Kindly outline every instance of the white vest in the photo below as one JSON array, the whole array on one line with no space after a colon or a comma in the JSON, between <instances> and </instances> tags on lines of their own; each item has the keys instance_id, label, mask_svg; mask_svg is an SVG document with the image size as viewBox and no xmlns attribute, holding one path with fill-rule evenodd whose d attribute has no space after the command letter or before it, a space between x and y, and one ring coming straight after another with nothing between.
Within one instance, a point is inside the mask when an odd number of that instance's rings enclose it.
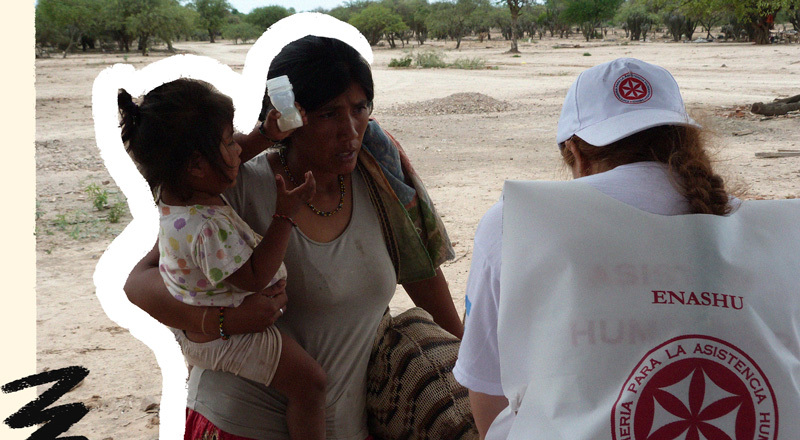
<instances>
[{"instance_id":1,"label":"white vest","mask_svg":"<svg viewBox=\"0 0 800 440\"><path fill-rule=\"evenodd\" d=\"M671 439L796 439L800 432L800 200L748 201L730 216L698 215L661 216L641 211L576 182L507 182L504 191L502 274L498 324L502 385L514 416L509 439L620 440Z\"/></svg>"}]
</instances>

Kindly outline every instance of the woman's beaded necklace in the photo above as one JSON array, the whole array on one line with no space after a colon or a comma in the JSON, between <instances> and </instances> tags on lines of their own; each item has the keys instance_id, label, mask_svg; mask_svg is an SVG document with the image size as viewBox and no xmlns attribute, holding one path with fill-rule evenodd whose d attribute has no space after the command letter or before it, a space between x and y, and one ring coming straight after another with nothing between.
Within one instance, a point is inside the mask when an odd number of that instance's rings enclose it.
<instances>
[{"instance_id":1,"label":"woman's beaded necklace","mask_svg":"<svg viewBox=\"0 0 800 440\"><path fill-rule=\"evenodd\" d=\"M316 214L323 217L328 217L336 213L342 209L344 205L345 192L346 192L344 181L344 176L340 174L338 177L338 181L340 189L340 199L337 207L330 211L322 211L313 206L311 203L306 202L306 205ZM298 185L288 167L285 152L285 148L280 148L278 152L280 161L287 176L292 185L297 187Z\"/></svg>"}]
</instances>

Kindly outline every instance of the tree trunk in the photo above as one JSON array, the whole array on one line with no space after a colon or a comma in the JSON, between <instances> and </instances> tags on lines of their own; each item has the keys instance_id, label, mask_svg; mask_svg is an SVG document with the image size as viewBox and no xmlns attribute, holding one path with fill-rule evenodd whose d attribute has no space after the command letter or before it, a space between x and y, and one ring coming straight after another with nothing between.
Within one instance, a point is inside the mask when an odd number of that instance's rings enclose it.
<instances>
[{"instance_id":1,"label":"tree trunk","mask_svg":"<svg viewBox=\"0 0 800 440\"><path fill-rule=\"evenodd\" d=\"M783 115L796 110L800 110L800 95L796 95L791 97L777 100L771 103L763 103L759 102L755 103L751 106L751 111L754 113L768 116Z\"/></svg>"},{"instance_id":2,"label":"tree trunk","mask_svg":"<svg viewBox=\"0 0 800 440\"><path fill-rule=\"evenodd\" d=\"M126 37L124 33L120 32L119 35L118 39L118 43L120 51L125 51L123 52L129 53L130 51L128 38Z\"/></svg>"},{"instance_id":3,"label":"tree trunk","mask_svg":"<svg viewBox=\"0 0 800 440\"><path fill-rule=\"evenodd\" d=\"M146 35L140 35L139 39L138 40L138 50L140 50L143 56L148 56L149 54L148 48L149 39L149 35L144 34Z\"/></svg>"},{"instance_id":4,"label":"tree trunk","mask_svg":"<svg viewBox=\"0 0 800 440\"><path fill-rule=\"evenodd\" d=\"M685 36L686 36L688 41L692 41L693 39L693 35L696 29L697 23L698 22L694 21L687 17L686 19L685 17L685 22L683 32Z\"/></svg>"},{"instance_id":5,"label":"tree trunk","mask_svg":"<svg viewBox=\"0 0 800 440\"><path fill-rule=\"evenodd\" d=\"M583 23L581 26L581 32L585 38L588 43L593 35L594 31L594 26L588 23Z\"/></svg>"},{"instance_id":6,"label":"tree trunk","mask_svg":"<svg viewBox=\"0 0 800 440\"><path fill-rule=\"evenodd\" d=\"M62 58L66 58L68 53L71 49L73 45L73 43L74 42L70 41L67 47L64 51L62 55Z\"/></svg>"},{"instance_id":7,"label":"tree trunk","mask_svg":"<svg viewBox=\"0 0 800 440\"><path fill-rule=\"evenodd\" d=\"M785 103L787 104L800 102L800 95L796 95L790 97L779 99L774 100L775 103Z\"/></svg>"},{"instance_id":8,"label":"tree trunk","mask_svg":"<svg viewBox=\"0 0 800 440\"><path fill-rule=\"evenodd\" d=\"M78 40L80 36L80 33L76 30L70 30L69 38L69 42L67 47L64 51L62 57L62 58L66 58L68 53L72 48Z\"/></svg>"},{"instance_id":9,"label":"tree trunk","mask_svg":"<svg viewBox=\"0 0 800 440\"><path fill-rule=\"evenodd\" d=\"M215 43L215 36L213 30L209 29L208 30L208 31L210 39L210 43Z\"/></svg>"},{"instance_id":10,"label":"tree trunk","mask_svg":"<svg viewBox=\"0 0 800 440\"><path fill-rule=\"evenodd\" d=\"M754 34L753 39L756 45L765 45L770 43L769 38L769 30L760 23L756 23L754 26Z\"/></svg>"},{"instance_id":11,"label":"tree trunk","mask_svg":"<svg viewBox=\"0 0 800 440\"><path fill-rule=\"evenodd\" d=\"M519 16L520 8L513 5L511 1L508 2L511 15L511 47L507 53L511 53L515 54L520 53L518 49L518 44L516 32L518 21Z\"/></svg>"},{"instance_id":12,"label":"tree trunk","mask_svg":"<svg viewBox=\"0 0 800 440\"><path fill-rule=\"evenodd\" d=\"M769 16L760 17L754 21L753 26L753 40L757 45L770 44L770 31L773 27L774 15L767 15ZM775 11L776 14L779 11Z\"/></svg>"}]
</instances>

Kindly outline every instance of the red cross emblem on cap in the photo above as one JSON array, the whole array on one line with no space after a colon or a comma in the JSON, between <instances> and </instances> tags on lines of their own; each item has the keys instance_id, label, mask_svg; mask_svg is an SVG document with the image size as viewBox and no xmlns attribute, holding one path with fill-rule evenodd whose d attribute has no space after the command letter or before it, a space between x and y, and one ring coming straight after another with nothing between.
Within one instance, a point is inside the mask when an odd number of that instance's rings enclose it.
<instances>
[{"instance_id":1,"label":"red cross emblem on cap","mask_svg":"<svg viewBox=\"0 0 800 440\"><path fill-rule=\"evenodd\" d=\"M632 72L628 72L619 77L616 81L613 88L614 96L620 101L626 104L639 104L648 101L652 96L652 88L647 80L642 76Z\"/></svg>"}]
</instances>

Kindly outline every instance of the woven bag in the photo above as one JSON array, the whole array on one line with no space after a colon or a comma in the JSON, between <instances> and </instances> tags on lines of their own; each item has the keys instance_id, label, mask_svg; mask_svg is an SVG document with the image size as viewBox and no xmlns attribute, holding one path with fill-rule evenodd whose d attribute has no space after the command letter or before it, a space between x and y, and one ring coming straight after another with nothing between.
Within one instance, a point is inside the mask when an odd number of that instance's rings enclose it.
<instances>
[{"instance_id":1,"label":"woven bag","mask_svg":"<svg viewBox=\"0 0 800 440\"><path fill-rule=\"evenodd\" d=\"M455 380L452 371L458 355L460 340L434 323L431 315L419 308L413 308L393 318L387 310L379 326L371 354L367 381L367 404L369 431L377 440L424 439L436 440L477 439L478 435L471 412L467 390Z\"/></svg>"}]
</instances>

